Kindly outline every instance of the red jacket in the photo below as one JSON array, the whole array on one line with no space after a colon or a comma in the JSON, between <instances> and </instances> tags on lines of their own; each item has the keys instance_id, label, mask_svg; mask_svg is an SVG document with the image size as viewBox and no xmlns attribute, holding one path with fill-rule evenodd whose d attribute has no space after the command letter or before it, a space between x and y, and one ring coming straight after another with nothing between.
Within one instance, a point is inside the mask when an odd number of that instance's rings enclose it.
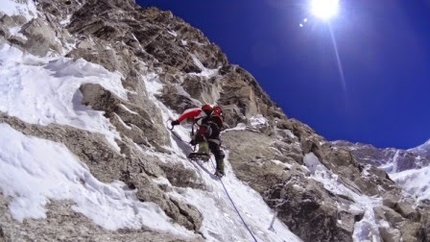
<instances>
[{"instance_id":1,"label":"red jacket","mask_svg":"<svg viewBox=\"0 0 430 242\"><path fill-rule=\"evenodd\" d=\"M191 119L202 118L207 116L205 112L200 108L191 108L186 110L180 115L178 119L177 119L179 123L180 123L186 119Z\"/></svg>"}]
</instances>

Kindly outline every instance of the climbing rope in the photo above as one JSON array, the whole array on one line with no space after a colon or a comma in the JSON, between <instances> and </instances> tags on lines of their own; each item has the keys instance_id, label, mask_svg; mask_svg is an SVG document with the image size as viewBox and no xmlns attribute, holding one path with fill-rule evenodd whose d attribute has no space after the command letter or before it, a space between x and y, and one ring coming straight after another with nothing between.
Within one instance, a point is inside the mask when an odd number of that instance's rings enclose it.
<instances>
[{"instance_id":1,"label":"climbing rope","mask_svg":"<svg viewBox=\"0 0 430 242\"><path fill-rule=\"evenodd\" d=\"M225 185L222 180L223 179L219 179L222 185L224 190L232 205L239 217L250 234L254 240L256 242L257 242L257 240L253 233L243 218L237 207L234 202L229 193ZM214 162L212 158L210 158L211 163L213 167L214 169L215 167L215 166Z\"/></svg>"},{"instance_id":2,"label":"climbing rope","mask_svg":"<svg viewBox=\"0 0 430 242\"><path fill-rule=\"evenodd\" d=\"M224 190L232 205L239 217L255 242L257 242L257 240L253 233L243 218L241 214L233 200L230 195L225 185L222 180L223 179L219 179L222 185ZM186 144L190 145L190 142L185 141L178 135L174 132L173 131L174 126L173 125L170 129L168 126L168 128L175 137L179 140ZM216 167L212 158L211 156L210 160L213 168L216 169ZM169 121L168 119L167 121Z\"/></svg>"}]
</instances>

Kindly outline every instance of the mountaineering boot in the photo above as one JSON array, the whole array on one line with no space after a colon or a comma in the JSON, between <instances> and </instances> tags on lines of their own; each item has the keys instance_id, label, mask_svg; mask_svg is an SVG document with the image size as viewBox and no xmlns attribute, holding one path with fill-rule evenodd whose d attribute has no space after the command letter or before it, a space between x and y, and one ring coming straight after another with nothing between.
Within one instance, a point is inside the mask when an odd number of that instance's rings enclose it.
<instances>
[{"instance_id":1,"label":"mountaineering boot","mask_svg":"<svg viewBox=\"0 0 430 242\"><path fill-rule=\"evenodd\" d=\"M197 152L195 153L191 153L189 156L190 159L198 159L202 160L206 162L210 159L209 148L208 143L206 142L201 142L197 145L199 145L199 148Z\"/></svg>"},{"instance_id":2,"label":"mountaineering boot","mask_svg":"<svg viewBox=\"0 0 430 242\"><path fill-rule=\"evenodd\" d=\"M206 162L210 159L210 155L209 154L201 153L190 153L188 156L189 159L192 160L196 160L194 161L201 160L203 161Z\"/></svg>"},{"instance_id":3,"label":"mountaineering boot","mask_svg":"<svg viewBox=\"0 0 430 242\"><path fill-rule=\"evenodd\" d=\"M215 176L220 178L224 176L225 175L224 172L217 169L214 174Z\"/></svg>"},{"instance_id":4,"label":"mountaineering boot","mask_svg":"<svg viewBox=\"0 0 430 242\"><path fill-rule=\"evenodd\" d=\"M216 162L216 170L214 175L218 177L221 177L225 175L224 168L224 164L223 159L217 159Z\"/></svg>"}]
</instances>

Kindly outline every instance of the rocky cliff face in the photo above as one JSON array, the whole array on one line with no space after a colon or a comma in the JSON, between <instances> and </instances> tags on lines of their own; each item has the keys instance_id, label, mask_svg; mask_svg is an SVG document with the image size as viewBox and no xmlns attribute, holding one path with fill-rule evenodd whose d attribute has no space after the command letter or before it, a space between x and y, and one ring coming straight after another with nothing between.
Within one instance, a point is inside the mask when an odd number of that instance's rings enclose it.
<instances>
[{"instance_id":1,"label":"rocky cliff face","mask_svg":"<svg viewBox=\"0 0 430 242\"><path fill-rule=\"evenodd\" d=\"M64 143L66 147L88 166L92 174L101 181L108 182L118 180L137 190L136 196L141 201L150 201L156 204L176 223L196 233L195 241L204 240L199 231L204 219L198 208L168 194L169 189L176 188L208 189L197 173L176 160L180 159L168 148L173 146L158 101L174 112L181 113L184 109L205 103L217 103L224 108L227 128L242 127L225 131L222 135L229 162L235 175L259 193L270 207L278 213L278 218L304 241L351 241L355 240L390 241L425 241L430 239L430 220L426 207L415 207L412 199L403 197L401 188L392 181L385 171L375 167L386 164L386 157L408 158L411 152L386 151L378 152L368 146L353 147L344 143L329 143L308 126L295 119L289 119L261 88L251 74L239 66L229 63L225 54L199 31L169 12L137 6L133 0L73 0L63 1L39 0L30 20L21 15L0 15L0 43L12 45L35 56L65 56L77 60L81 58L121 74L123 87L127 90L127 98L120 97L100 85L88 83L79 87L83 104L95 110L102 111L121 136L115 141L121 151L115 150L102 135L59 124L40 125L27 123L6 113L1 113L0 121L25 134ZM46 208L49 212L48 218L21 223L14 221L8 213L8 198L2 195L0 206L3 215L0 219L0 237L10 242L12 234L20 230L26 240L65 241L64 236L78 240L105 241L107 237L115 241L128 241L142 235L149 241L178 241L178 237L144 228L139 230L105 231L81 214L71 211L69 201L54 201ZM418 160L399 163L396 170L428 165L428 156ZM151 76L157 77L162 87L155 97L151 96L146 84ZM157 155L144 155L142 151L172 156L171 162L162 161ZM170 186L157 184L154 178L166 178ZM264 117L265 122L255 123L256 117ZM34 4L22 0L22 4Z\"/></svg>"},{"instance_id":2,"label":"rocky cliff face","mask_svg":"<svg viewBox=\"0 0 430 242\"><path fill-rule=\"evenodd\" d=\"M399 185L403 186L408 194L413 194L419 201L415 201L409 197L404 197L399 200L399 195L395 195L390 193L384 195L384 205L390 207L399 213L405 213L400 211L403 203L406 202L408 207L413 203L416 210L410 211L419 211L427 218L421 221L425 224L428 224L428 211L430 202L427 197L420 195L427 193L426 180L417 181L420 177L421 169L425 174L430 162L430 150L429 141L417 147L406 150L391 148L377 148L367 144L354 143L338 140L340 141L326 142L324 146L339 147L351 153L352 157L365 167L371 166L374 169L378 168L388 173L386 177L399 177L399 174L407 172L408 176L397 181ZM422 230L425 236L423 241L428 240L429 236L429 231L428 226ZM384 210L377 209L377 216L381 216L382 213L391 213ZM400 201L397 205L392 204L390 200L393 199ZM396 240L400 239L402 233L396 232ZM419 183L414 186L407 183ZM413 242L415 239L408 237ZM381 235L387 234L384 231Z\"/></svg>"}]
</instances>

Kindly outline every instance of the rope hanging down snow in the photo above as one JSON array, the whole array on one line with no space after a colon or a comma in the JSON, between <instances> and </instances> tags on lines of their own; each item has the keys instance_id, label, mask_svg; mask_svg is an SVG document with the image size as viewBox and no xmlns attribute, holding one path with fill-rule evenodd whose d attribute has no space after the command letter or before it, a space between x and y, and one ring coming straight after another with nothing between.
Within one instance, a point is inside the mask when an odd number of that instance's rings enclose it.
<instances>
[{"instance_id":1,"label":"rope hanging down snow","mask_svg":"<svg viewBox=\"0 0 430 242\"><path fill-rule=\"evenodd\" d=\"M254 240L256 242L257 242L257 240L253 233L247 224L244 220L242 216L230 195L226 187L221 178L219 179L222 185L224 190L232 205L239 217L250 234ZM215 168L215 166L212 157L211 159L211 163L214 168Z\"/></svg>"},{"instance_id":2,"label":"rope hanging down snow","mask_svg":"<svg viewBox=\"0 0 430 242\"><path fill-rule=\"evenodd\" d=\"M239 217L250 234L254 240L256 242L257 242L257 240L253 233L243 218L234 202L229 193L226 187L221 178L219 179L222 185L224 190L232 205ZM174 132L173 131L174 126L170 127L172 128L168 128L175 137L179 140L188 145L191 143L186 141L185 141ZM210 158L211 163L213 167L214 168L216 167L212 158Z\"/></svg>"}]
</instances>

